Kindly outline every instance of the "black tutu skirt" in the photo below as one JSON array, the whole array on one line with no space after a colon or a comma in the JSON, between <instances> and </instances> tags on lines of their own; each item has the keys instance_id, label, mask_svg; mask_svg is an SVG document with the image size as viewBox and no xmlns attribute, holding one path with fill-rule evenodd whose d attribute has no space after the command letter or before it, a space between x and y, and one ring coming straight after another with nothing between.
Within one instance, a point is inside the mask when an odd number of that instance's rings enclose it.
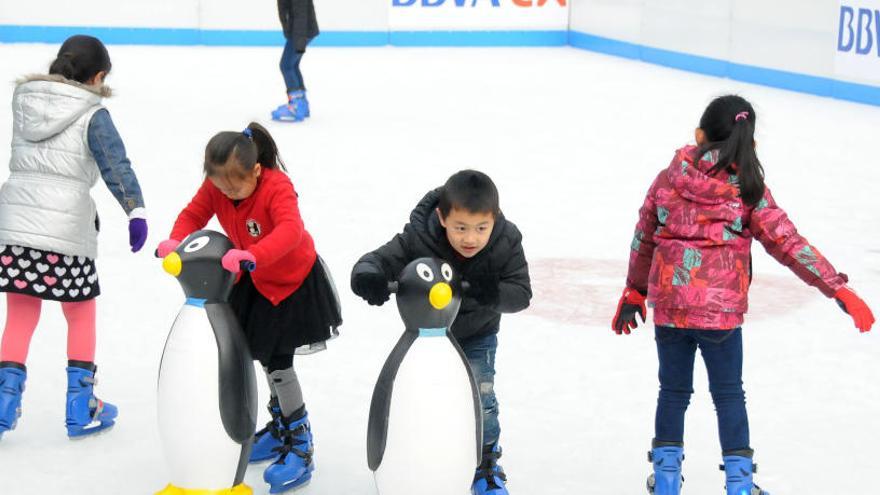
<instances>
[{"instance_id":1,"label":"black tutu skirt","mask_svg":"<svg viewBox=\"0 0 880 495\"><path fill-rule=\"evenodd\" d=\"M249 274L245 272L233 289L230 301L250 346L253 358L265 364L272 356L314 353L326 348L326 341L338 336L338 328L342 323L340 304L332 278L322 259L318 257L302 285L292 294L275 306L256 289Z\"/></svg>"},{"instance_id":2,"label":"black tutu skirt","mask_svg":"<svg viewBox=\"0 0 880 495\"><path fill-rule=\"evenodd\" d=\"M63 302L80 302L92 299L101 294L94 260L84 256L73 256L24 246L0 245L0 292L16 293L48 300Z\"/></svg>"}]
</instances>

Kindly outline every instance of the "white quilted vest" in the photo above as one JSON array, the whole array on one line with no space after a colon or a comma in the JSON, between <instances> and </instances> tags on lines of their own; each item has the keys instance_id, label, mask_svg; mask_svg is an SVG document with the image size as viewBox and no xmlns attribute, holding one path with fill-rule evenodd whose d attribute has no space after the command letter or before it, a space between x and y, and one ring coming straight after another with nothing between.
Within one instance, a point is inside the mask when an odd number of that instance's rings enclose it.
<instances>
[{"instance_id":1,"label":"white quilted vest","mask_svg":"<svg viewBox=\"0 0 880 495\"><path fill-rule=\"evenodd\" d=\"M80 85L55 76L36 76L17 86L12 100L13 120L13 134L10 163L10 176L0 189L0 244L25 246L75 256L85 256L94 260L97 254L96 206L89 192L101 175L88 146L87 134L90 121L95 112L101 108L101 90Z\"/></svg>"}]
</instances>

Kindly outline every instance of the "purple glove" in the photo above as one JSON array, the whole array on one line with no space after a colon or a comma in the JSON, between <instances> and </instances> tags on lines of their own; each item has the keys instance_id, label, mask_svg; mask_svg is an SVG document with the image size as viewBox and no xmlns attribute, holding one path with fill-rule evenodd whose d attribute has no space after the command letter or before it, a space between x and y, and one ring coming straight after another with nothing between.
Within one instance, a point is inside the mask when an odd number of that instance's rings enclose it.
<instances>
[{"instance_id":1,"label":"purple glove","mask_svg":"<svg viewBox=\"0 0 880 495\"><path fill-rule=\"evenodd\" d=\"M132 218L129 222L129 241L132 252L138 252L144 245L146 241L148 233L148 229L146 220L142 218Z\"/></svg>"},{"instance_id":2,"label":"purple glove","mask_svg":"<svg viewBox=\"0 0 880 495\"><path fill-rule=\"evenodd\" d=\"M230 272L237 274L241 271L243 263L248 271L254 271L256 260L253 254L246 250L231 249L223 257L221 261L223 268Z\"/></svg>"}]
</instances>

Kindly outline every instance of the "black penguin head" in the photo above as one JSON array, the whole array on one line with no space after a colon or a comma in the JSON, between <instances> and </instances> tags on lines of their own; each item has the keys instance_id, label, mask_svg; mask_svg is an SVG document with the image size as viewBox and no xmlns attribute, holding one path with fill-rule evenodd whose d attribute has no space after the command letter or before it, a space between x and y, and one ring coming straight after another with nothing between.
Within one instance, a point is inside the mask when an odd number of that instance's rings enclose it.
<instances>
[{"instance_id":1,"label":"black penguin head","mask_svg":"<svg viewBox=\"0 0 880 495\"><path fill-rule=\"evenodd\" d=\"M234 247L227 237L220 233L209 230L200 230L186 237L175 250L163 259L163 267L165 271L177 278L188 298L204 299L210 302L227 302L236 276L222 267L221 261L223 256Z\"/></svg>"},{"instance_id":2,"label":"black penguin head","mask_svg":"<svg viewBox=\"0 0 880 495\"><path fill-rule=\"evenodd\" d=\"M399 277L397 292L397 306L408 331L417 331L421 329L434 329L449 328L457 315L461 302L459 281L448 263L442 260L433 258L419 258L408 264L402 271Z\"/></svg>"}]
</instances>

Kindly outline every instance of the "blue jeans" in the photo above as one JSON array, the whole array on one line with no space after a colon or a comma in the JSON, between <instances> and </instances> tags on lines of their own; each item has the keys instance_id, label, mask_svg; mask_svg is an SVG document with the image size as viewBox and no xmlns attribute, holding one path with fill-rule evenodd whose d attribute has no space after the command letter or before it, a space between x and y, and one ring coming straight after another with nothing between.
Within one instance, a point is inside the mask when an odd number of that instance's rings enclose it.
<instances>
[{"instance_id":1,"label":"blue jeans","mask_svg":"<svg viewBox=\"0 0 880 495\"><path fill-rule=\"evenodd\" d=\"M305 53L298 53L295 48L295 41L288 39L285 45L280 62L280 68L288 93L301 90L305 90L305 85L300 67L301 59Z\"/></svg>"},{"instance_id":2,"label":"blue jeans","mask_svg":"<svg viewBox=\"0 0 880 495\"><path fill-rule=\"evenodd\" d=\"M464 340L460 340L459 344L464 352L472 371L479 391L483 415L483 444L488 445L496 443L500 435L500 430L498 405L494 391L495 359L498 342L496 334L474 336Z\"/></svg>"},{"instance_id":3,"label":"blue jeans","mask_svg":"<svg viewBox=\"0 0 880 495\"><path fill-rule=\"evenodd\" d=\"M710 391L717 412L719 436L723 452L749 448L749 427L742 381L743 352L742 343L742 332L740 328L728 331L677 329L657 326L655 330L655 337L658 353L660 390L655 419L655 440L663 442L683 442L685 414L693 391L693 373L696 349L700 349L708 374Z\"/></svg>"}]
</instances>

